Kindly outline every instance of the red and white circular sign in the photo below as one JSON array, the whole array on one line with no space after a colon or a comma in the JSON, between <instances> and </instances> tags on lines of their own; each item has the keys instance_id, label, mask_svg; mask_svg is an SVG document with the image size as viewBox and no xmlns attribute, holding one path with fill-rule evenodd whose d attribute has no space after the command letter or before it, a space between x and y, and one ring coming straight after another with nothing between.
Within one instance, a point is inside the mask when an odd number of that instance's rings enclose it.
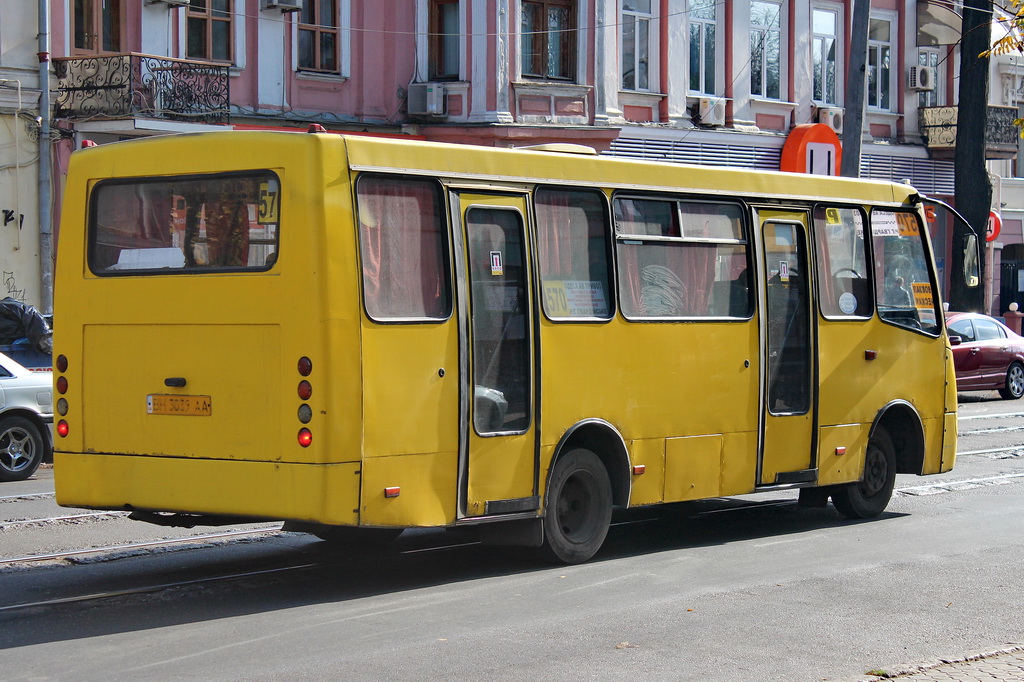
<instances>
[{"instance_id":1,"label":"red and white circular sign","mask_svg":"<svg viewBox=\"0 0 1024 682\"><path fill-rule=\"evenodd\" d=\"M991 242L997 239L1001 231L1002 222L1000 214L994 211L990 211L986 228L986 241Z\"/></svg>"}]
</instances>

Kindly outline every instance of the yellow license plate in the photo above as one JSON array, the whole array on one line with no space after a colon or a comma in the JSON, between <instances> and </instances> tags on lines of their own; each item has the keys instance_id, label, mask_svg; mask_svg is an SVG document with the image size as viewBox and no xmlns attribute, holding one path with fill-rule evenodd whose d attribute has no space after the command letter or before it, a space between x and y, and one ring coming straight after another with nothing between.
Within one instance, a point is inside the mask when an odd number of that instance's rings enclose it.
<instances>
[{"instance_id":1,"label":"yellow license plate","mask_svg":"<svg viewBox=\"0 0 1024 682\"><path fill-rule=\"evenodd\" d=\"M147 413L158 415L191 416L212 416L212 405L211 396L205 395L183 395L151 394L147 397Z\"/></svg>"}]
</instances>

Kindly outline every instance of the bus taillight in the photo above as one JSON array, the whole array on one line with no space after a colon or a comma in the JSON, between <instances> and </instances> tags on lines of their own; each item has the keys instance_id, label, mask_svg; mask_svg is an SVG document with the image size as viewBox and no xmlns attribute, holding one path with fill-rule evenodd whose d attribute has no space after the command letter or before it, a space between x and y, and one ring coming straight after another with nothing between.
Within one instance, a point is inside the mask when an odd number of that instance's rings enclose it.
<instances>
[{"instance_id":1,"label":"bus taillight","mask_svg":"<svg viewBox=\"0 0 1024 682\"><path fill-rule=\"evenodd\" d=\"M307 400L311 397L312 389L310 382L304 380L299 383L298 388L298 393L299 397L303 400Z\"/></svg>"},{"instance_id":2,"label":"bus taillight","mask_svg":"<svg viewBox=\"0 0 1024 682\"><path fill-rule=\"evenodd\" d=\"M298 364L298 370L301 376L307 377L311 374L312 370L312 362L310 358L304 356L299 359Z\"/></svg>"},{"instance_id":3,"label":"bus taillight","mask_svg":"<svg viewBox=\"0 0 1024 682\"><path fill-rule=\"evenodd\" d=\"M312 435L311 431L307 428L302 428L298 433L298 442L300 446L305 447L309 447L312 441Z\"/></svg>"},{"instance_id":4,"label":"bus taillight","mask_svg":"<svg viewBox=\"0 0 1024 682\"><path fill-rule=\"evenodd\" d=\"M69 427L68 423L64 420L60 420L57 425L56 428L57 433L62 437L66 437L69 432Z\"/></svg>"}]
</instances>

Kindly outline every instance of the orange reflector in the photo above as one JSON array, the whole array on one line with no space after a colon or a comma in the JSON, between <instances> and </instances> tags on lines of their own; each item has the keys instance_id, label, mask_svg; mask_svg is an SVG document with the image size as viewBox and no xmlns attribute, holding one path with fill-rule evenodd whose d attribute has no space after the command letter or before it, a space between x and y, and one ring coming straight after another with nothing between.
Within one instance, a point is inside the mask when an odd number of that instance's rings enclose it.
<instances>
[{"instance_id":1,"label":"orange reflector","mask_svg":"<svg viewBox=\"0 0 1024 682\"><path fill-rule=\"evenodd\" d=\"M312 440L312 435L311 431L307 428L302 428L298 433L298 442L300 446L305 447L310 447Z\"/></svg>"},{"instance_id":2,"label":"orange reflector","mask_svg":"<svg viewBox=\"0 0 1024 682\"><path fill-rule=\"evenodd\" d=\"M57 425L56 430L58 434L62 437L66 437L69 432L69 427L68 423L64 420L60 420Z\"/></svg>"},{"instance_id":3,"label":"orange reflector","mask_svg":"<svg viewBox=\"0 0 1024 682\"><path fill-rule=\"evenodd\" d=\"M385 498L397 498L400 494L400 487L395 486L393 487L386 487L384 490L384 494Z\"/></svg>"},{"instance_id":4,"label":"orange reflector","mask_svg":"<svg viewBox=\"0 0 1024 682\"><path fill-rule=\"evenodd\" d=\"M844 446L843 446L836 447L835 452L836 456L841 456L846 454L846 447Z\"/></svg>"},{"instance_id":5,"label":"orange reflector","mask_svg":"<svg viewBox=\"0 0 1024 682\"><path fill-rule=\"evenodd\" d=\"M641 465L633 465L632 470L634 476L638 476L644 474L646 469L646 465L639 464Z\"/></svg>"}]
</instances>

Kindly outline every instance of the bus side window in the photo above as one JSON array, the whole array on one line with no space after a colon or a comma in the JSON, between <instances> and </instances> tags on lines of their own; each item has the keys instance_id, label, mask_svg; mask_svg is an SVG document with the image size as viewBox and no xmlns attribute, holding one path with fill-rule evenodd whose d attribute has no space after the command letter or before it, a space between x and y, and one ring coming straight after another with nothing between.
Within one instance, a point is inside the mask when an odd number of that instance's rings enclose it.
<instances>
[{"instance_id":1,"label":"bus side window","mask_svg":"<svg viewBox=\"0 0 1024 682\"><path fill-rule=\"evenodd\" d=\"M738 204L701 201L681 201L647 198L616 198L613 204L616 230L621 309L627 319L669 319L674 318L749 317L751 310L750 288L747 263L747 245L743 225L743 208Z\"/></svg>"},{"instance_id":2,"label":"bus side window","mask_svg":"<svg viewBox=\"0 0 1024 682\"><path fill-rule=\"evenodd\" d=\"M363 296L367 314L374 320L436 320L449 318L452 307L450 288L447 229L439 185L435 181L394 176L363 175L357 180L356 191L362 265Z\"/></svg>"},{"instance_id":3,"label":"bus side window","mask_svg":"<svg viewBox=\"0 0 1024 682\"><path fill-rule=\"evenodd\" d=\"M864 213L858 208L815 206L813 223L815 240L815 250L818 268L819 303L822 315L827 318L849 319L871 317L873 307L867 263Z\"/></svg>"},{"instance_id":4,"label":"bus side window","mask_svg":"<svg viewBox=\"0 0 1024 682\"><path fill-rule=\"evenodd\" d=\"M604 196L599 191L539 187L534 194L534 201L538 239L537 244L544 313L551 319L585 318L610 319L613 313L610 274L610 229Z\"/></svg>"},{"instance_id":5,"label":"bus side window","mask_svg":"<svg viewBox=\"0 0 1024 682\"><path fill-rule=\"evenodd\" d=\"M932 286L922 227L915 212L874 209L870 215L876 300L879 316L884 320L896 325L933 334L940 333L941 323Z\"/></svg>"}]
</instances>

